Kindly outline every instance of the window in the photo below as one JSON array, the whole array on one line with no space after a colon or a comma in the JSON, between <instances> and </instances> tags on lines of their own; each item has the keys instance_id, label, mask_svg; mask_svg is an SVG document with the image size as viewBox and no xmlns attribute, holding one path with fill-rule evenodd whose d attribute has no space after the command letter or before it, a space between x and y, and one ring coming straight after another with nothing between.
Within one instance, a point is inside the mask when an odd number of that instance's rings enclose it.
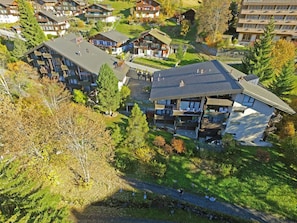
<instances>
[{"instance_id":1,"label":"window","mask_svg":"<svg viewBox=\"0 0 297 223\"><path fill-rule=\"evenodd\" d=\"M255 99L249 96L245 95L244 96L242 103L244 106L252 107L255 100Z\"/></svg>"}]
</instances>

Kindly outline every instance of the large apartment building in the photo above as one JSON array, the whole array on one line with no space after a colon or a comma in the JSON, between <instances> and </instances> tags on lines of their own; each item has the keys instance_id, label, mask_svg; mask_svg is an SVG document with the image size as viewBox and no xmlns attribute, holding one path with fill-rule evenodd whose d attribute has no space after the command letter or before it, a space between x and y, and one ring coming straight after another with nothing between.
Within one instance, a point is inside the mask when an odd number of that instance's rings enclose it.
<instances>
[{"instance_id":1,"label":"large apartment building","mask_svg":"<svg viewBox=\"0 0 297 223\"><path fill-rule=\"evenodd\" d=\"M275 29L276 39L284 38L288 40L292 40L297 41L297 0L242 0L241 8L237 27L238 37L239 43L246 45L256 40L264 31L265 26L269 23L270 19L273 18L275 22Z\"/></svg>"}]
</instances>

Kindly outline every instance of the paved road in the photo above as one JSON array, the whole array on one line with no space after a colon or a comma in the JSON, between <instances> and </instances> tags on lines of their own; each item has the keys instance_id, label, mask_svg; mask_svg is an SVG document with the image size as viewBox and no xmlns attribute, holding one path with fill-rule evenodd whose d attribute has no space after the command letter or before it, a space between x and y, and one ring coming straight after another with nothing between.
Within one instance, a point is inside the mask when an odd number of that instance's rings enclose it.
<instances>
[{"instance_id":1,"label":"paved road","mask_svg":"<svg viewBox=\"0 0 297 223\"><path fill-rule=\"evenodd\" d=\"M189 193L185 192L182 196L178 193L176 189L168 188L161 186L149 183L142 182L135 179L126 178L126 181L133 187L145 191L168 196L173 198L177 200L183 201L212 211L225 214L243 219L260 222L261 223L296 223L296 221L287 220L282 218L278 218L272 215L260 212L252 209L244 208L239 206L217 201L212 202L204 197L199 196Z\"/></svg>"}]
</instances>

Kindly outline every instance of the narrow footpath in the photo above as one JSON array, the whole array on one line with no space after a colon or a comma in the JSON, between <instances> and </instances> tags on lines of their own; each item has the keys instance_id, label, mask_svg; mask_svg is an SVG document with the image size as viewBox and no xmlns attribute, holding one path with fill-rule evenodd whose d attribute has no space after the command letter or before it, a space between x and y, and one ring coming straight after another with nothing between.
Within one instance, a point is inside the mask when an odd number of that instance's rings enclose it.
<instances>
[{"instance_id":1,"label":"narrow footpath","mask_svg":"<svg viewBox=\"0 0 297 223\"><path fill-rule=\"evenodd\" d=\"M143 182L135 179L127 178L126 180L128 184L137 189L157 194L164 195L168 196L174 199L181 201L209 210L219 213L221 213L236 217L247 220L254 221L262 223L296 223L297 221L288 220L283 218L279 218L272 215L260 212L256 210L241 207L241 206L229 204L224 202L216 201L211 201L203 197L190 193L184 192L182 196L178 193L176 189L166 187L154 184Z\"/></svg>"}]
</instances>

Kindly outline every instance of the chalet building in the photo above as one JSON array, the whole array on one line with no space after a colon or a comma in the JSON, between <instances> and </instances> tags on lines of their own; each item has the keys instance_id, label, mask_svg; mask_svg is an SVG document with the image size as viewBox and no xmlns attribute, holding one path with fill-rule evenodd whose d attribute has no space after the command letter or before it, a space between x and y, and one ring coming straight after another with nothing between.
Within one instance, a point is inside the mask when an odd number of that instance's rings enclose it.
<instances>
[{"instance_id":1,"label":"chalet building","mask_svg":"<svg viewBox=\"0 0 297 223\"><path fill-rule=\"evenodd\" d=\"M111 6L112 5L100 4L92 4L88 6L87 6L85 10L85 18L89 21L94 20L92 21L97 21L99 20L105 22L114 22L116 21L116 17L112 15L114 10Z\"/></svg>"},{"instance_id":2,"label":"chalet building","mask_svg":"<svg viewBox=\"0 0 297 223\"><path fill-rule=\"evenodd\" d=\"M18 21L19 19L19 14L18 10L17 1L15 0L0 0L0 23L14 23Z\"/></svg>"},{"instance_id":3,"label":"chalet building","mask_svg":"<svg viewBox=\"0 0 297 223\"><path fill-rule=\"evenodd\" d=\"M295 0L254 0L243 0L241 4L241 8L237 27L236 31L239 33L238 40L240 44L246 45L254 41L259 38L261 34L263 34L265 26L269 23L272 17L275 22L275 39L286 38L284 39L297 41L297 1Z\"/></svg>"},{"instance_id":4,"label":"chalet building","mask_svg":"<svg viewBox=\"0 0 297 223\"><path fill-rule=\"evenodd\" d=\"M193 24L195 20L196 12L194 9L190 9L180 14L177 14L176 17L177 23L179 24L182 22L180 21L187 20L192 24Z\"/></svg>"},{"instance_id":5,"label":"chalet building","mask_svg":"<svg viewBox=\"0 0 297 223\"><path fill-rule=\"evenodd\" d=\"M193 138L206 139L211 137L218 139L226 133L233 134L235 139L245 144L258 145L265 145L264 138L273 126L274 117L278 111L290 114L295 114L295 111L279 98L268 90L258 85L258 78L254 75L247 75L220 61L213 60L160 71L156 71L153 75L153 81L150 96L150 100L154 102L155 106L155 112L154 119L156 125L171 127L174 132L183 131L188 131L192 133Z\"/></svg>"},{"instance_id":6,"label":"chalet building","mask_svg":"<svg viewBox=\"0 0 297 223\"><path fill-rule=\"evenodd\" d=\"M113 70L119 81L118 84L120 88L126 81L126 75L129 69L129 67L123 62L118 60L85 40L81 37L72 33L49 41L47 41L31 50L26 55L27 62L29 63L38 70L41 76L48 76L51 78L56 78L65 84L70 90L75 89L80 89L86 92L90 92L97 86L96 82L100 68L104 64L108 64Z\"/></svg>"},{"instance_id":7,"label":"chalet building","mask_svg":"<svg viewBox=\"0 0 297 223\"><path fill-rule=\"evenodd\" d=\"M34 5L35 9L39 11L40 10L48 10L52 11L56 10L54 8L58 2L58 0L36 0Z\"/></svg>"},{"instance_id":8,"label":"chalet building","mask_svg":"<svg viewBox=\"0 0 297 223\"><path fill-rule=\"evenodd\" d=\"M90 41L96 46L102 49L102 50L106 50L112 54L114 54L118 55L127 50L129 46L128 45L129 37L115 30L111 30L111 31L104 32L97 34L94 36L90 37Z\"/></svg>"},{"instance_id":9,"label":"chalet building","mask_svg":"<svg viewBox=\"0 0 297 223\"><path fill-rule=\"evenodd\" d=\"M140 37L139 37L133 41L133 51L134 55L141 56L149 56L163 58L167 58L169 55L171 51L170 44L172 40L167 34L157 29L151 29L151 30L141 33Z\"/></svg>"},{"instance_id":10,"label":"chalet building","mask_svg":"<svg viewBox=\"0 0 297 223\"><path fill-rule=\"evenodd\" d=\"M59 14L67 16L76 16L81 14L84 12L84 8L87 6L86 1L82 0L58 0L58 1L54 8L55 8L55 11Z\"/></svg>"},{"instance_id":11,"label":"chalet building","mask_svg":"<svg viewBox=\"0 0 297 223\"><path fill-rule=\"evenodd\" d=\"M157 1L151 0L140 0L136 2L136 5L134 11L136 18L155 18L159 17L160 13L160 5Z\"/></svg>"},{"instance_id":12,"label":"chalet building","mask_svg":"<svg viewBox=\"0 0 297 223\"><path fill-rule=\"evenodd\" d=\"M58 16L53 13L49 11L39 11L35 13L35 16L38 22L38 23L46 35L51 34L49 35L59 36L64 35L69 27L70 27L70 25L67 20L68 20L68 18L64 16Z\"/></svg>"}]
</instances>

